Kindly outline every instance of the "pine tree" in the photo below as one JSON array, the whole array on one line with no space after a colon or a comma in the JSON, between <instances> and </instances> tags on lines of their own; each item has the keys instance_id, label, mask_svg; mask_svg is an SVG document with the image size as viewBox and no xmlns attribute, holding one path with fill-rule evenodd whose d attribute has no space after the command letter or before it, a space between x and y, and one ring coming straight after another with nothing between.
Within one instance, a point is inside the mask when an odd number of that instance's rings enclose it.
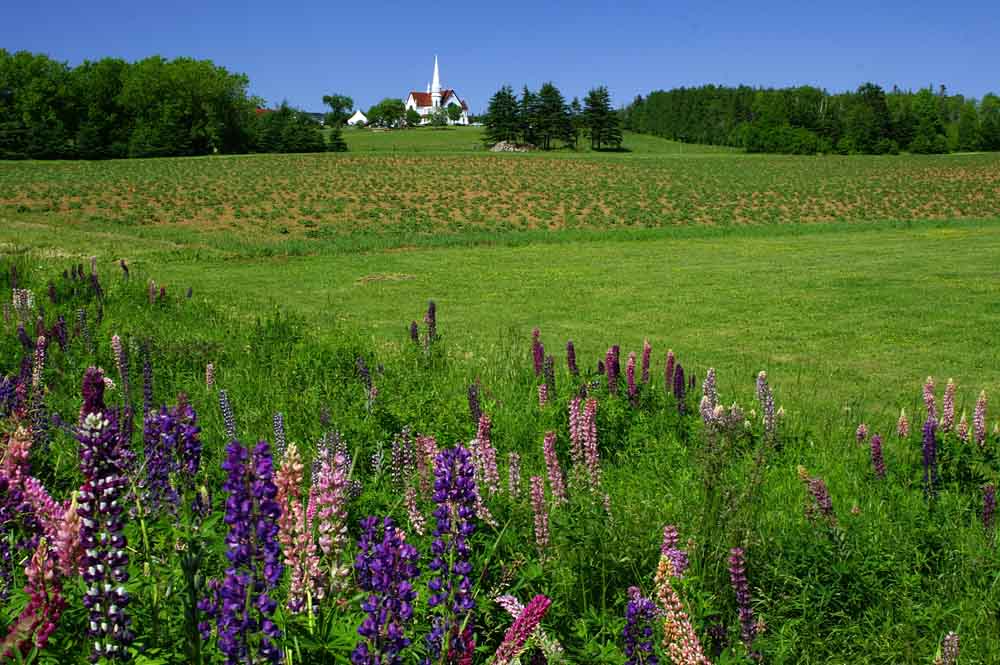
<instances>
[{"instance_id":1,"label":"pine tree","mask_svg":"<svg viewBox=\"0 0 1000 665\"><path fill-rule=\"evenodd\" d=\"M546 150L551 149L553 139L559 140L566 144L573 143L574 133L569 110L561 93L552 82L543 84L538 95L538 136L541 141L541 147Z\"/></svg>"},{"instance_id":2,"label":"pine tree","mask_svg":"<svg viewBox=\"0 0 1000 665\"><path fill-rule=\"evenodd\" d=\"M537 94L533 92L525 85L523 88L520 103L520 132L525 143L532 144L537 144L537 139L539 120L539 100Z\"/></svg>"},{"instance_id":3,"label":"pine tree","mask_svg":"<svg viewBox=\"0 0 1000 665\"><path fill-rule=\"evenodd\" d=\"M619 118L612 110L609 92L604 85L589 91L584 101L584 124L590 135L592 149L598 150L605 146L620 148L622 140Z\"/></svg>"},{"instance_id":4,"label":"pine tree","mask_svg":"<svg viewBox=\"0 0 1000 665\"><path fill-rule=\"evenodd\" d=\"M492 96L489 103L487 113L484 119L485 130L484 141L487 145L493 145L502 141L513 142L517 140L520 127L520 114L518 102L510 85L505 85Z\"/></svg>"}]
</instances>

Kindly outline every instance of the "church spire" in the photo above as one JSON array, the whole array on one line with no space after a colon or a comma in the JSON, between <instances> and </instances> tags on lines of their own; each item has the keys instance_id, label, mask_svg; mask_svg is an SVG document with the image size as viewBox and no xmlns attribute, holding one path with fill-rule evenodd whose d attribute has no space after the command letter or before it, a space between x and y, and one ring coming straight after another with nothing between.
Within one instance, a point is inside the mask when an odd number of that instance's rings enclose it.
<instances>
[{"instance_id":1,"label":"church spire","mask_svg":"<svg viewBox=\"0 0 1000 665\"><path fill-rule=\"evenodd\" d=\"M430 91L432 100L432 106L437 109L441 104L441 90L437 55L435 55L433 78Z\"/></svg>"}]
</instances>

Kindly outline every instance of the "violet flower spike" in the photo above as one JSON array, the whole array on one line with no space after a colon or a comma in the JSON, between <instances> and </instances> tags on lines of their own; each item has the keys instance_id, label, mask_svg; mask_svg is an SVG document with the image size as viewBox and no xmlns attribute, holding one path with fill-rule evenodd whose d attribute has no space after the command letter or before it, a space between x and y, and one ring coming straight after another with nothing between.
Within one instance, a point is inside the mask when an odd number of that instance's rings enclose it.
<instances>
[{"instance_id":1,"label":"violet flower spike","mask_svg":"<svg viewBox=\"0 0 1000 665\"><path fill-rule=\"evenodd\" d=\"M993 528L996 505L996 489L994 484L988 484L983 487L983 499L982 522L985 529L989 531Z\"/></svg>"},{"instance_id":2,"label":"violet flower spike","mask_svg":"<svg viewBox=\"0 0 1000 665\"><path fill-rule=\"evenodd\" d=\"M536 595L525 607L506 633L502 642L496 653L494 665L507 665L520 656L528 639L538 628L551 603L550 599L542 595Z\"/></svg>"},{"instance_id":3,"label":"violet flower spike","mask_svg":"<svg viewBox=\"0 0 1000 665\"><path fill-rule=\"evenodd\" d=\"M880 479L886 478L886 468L883 456L881 436L877 433L872 436L870 444L871 459L876 476Z\"/></svg>"},{"instance_id":4,"label":"violet flower spike","mask_svg":"<svg viewBox=\"0 0 1000 665\"><path fill-rule=\"evenodd\" d=\"M660 612L655 603L651 600L642 596L640 590L636 587L630 587L628 591L629 599L626 609L626 624L623 630L624 650L626 657L625 665L658 665L659 661L654 652L654 634L653 625L659 617Z\"/></svg>"},{"instance_id":5,"label":"violet flower spike","mask_svg":"<svg viewBox=\"0 0 1000 665\"><path fill-rule=\"evenodd\" d=\"M532 476L530 481L531 487L531 500L534 519L534 529L536 544L540 558L544 559L546 551L549 545L549 523L548 512L545 499L545 493L544 480L538 476Z\"/></svg>"},{"instance_id":6,"label":"violet flower spike","mask_svg":"<svg viewBox=\"0 0 1000 665\"><path fill-rule=\"evenodd\" d=\"M566 498L567 500L565 483L555 447L556 441L556 434L553 432L547 432L544 437L543 444L543 453L545 461L549 484L555 504L566 502Z\"/></svg>"},{"instance_id":7,"label":"violet flower spike","mask_svg":"<svg viewBox=\"0 0 1000 665\"><path fill-rule=\"evenodd\" d=\"M571 375L575 377L579 375L579 370L577 365L575 349L572 339L567 342L566 348L567 366Z\"/></svg>"},{"instance_id":8,"label":"violet flower spike","mask_svg":"<svg viewBox=\"0 0 1000 665\"><path fill-rule=\"evenodd\" d=\"M741 629L741 638L748 652L752 653L752 645L756 635L756 627L753 616L749 586L745 571L745 561L743 548L736 548L730 549L729 565L730 579L735 595Z\"/></svg>"},{"instance_id":9,"label":"violet flower spike","mask_svg":"<svg viewBox=\"0 0 1000 665\"><path fill-rule=\"evenodd\" d=\"M643 345L641 364L641 380L643 384L648 384L650 380L651 346L647 338L645 339Z\"/></svg>"}]
</instances>

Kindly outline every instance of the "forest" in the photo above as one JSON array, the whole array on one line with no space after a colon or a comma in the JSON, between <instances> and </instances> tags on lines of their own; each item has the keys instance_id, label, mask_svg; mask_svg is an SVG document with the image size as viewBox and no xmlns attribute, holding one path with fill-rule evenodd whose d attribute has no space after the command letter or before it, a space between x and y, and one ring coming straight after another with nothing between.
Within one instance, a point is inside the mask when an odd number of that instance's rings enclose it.
<instances>
[{"instance_id":1,"label":"forest","mask_svg":"<svg viewBox=\"0 0 1000 665\"><path fill-rule=\"evenodd\" d=\"M346 149L336 128L325 140L320 125L307 115L282 103L277 110L263 109L264 101L248 94L249 79L245 75L230 72L210 61L181 58L170 60L155 56L131 63L115 58L86 61L75 67L40 54L25 52L11 53L0 48L0 159L93 159L245 153L250 152L310 152Z\"/></svg>"},{"instance_id":2,"label":"forest","mask_svg":"<svg viewBox=\"0 0 1000 665\"><path fill-rule=\"evenodd\" d=\"M740 147L749 152L805 154L823 153L858 154L891 154L903 151L923 154L1000 149L1000 97L991 93L978 100L947 92L943 85L936 91L929 87L913 92L894 88L888 93L874 83L865 83L853 92L833 94L813 86L782 88L729 87L712 85L652 92L646 97L639 96L621 112L624 128L686 142Z\"/></svg>"}]
</instances>

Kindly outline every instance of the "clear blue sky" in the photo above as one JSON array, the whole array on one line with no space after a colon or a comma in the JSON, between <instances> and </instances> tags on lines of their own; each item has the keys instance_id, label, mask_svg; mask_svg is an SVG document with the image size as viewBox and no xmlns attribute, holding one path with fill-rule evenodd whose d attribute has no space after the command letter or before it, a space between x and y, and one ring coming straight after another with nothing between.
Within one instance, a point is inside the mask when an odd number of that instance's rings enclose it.
<instances>
[{"instance_id":1,"label":"clear blue sky","mask_svg":"<svg viewBox=\"0 0 1000 665\"><path fill-rule=\"evenodd\" d=\"M568 97L584 94L592 85L607 84L617 105L649 90L708 83L776 86L811 84L839 92L869 80L886 87L916 88L944 83L950 91L978 97L988 91L1000 92L1000 0L979 0L944 3L915 0L824 2L801 0L768 3L692 1L636 3L456 2L441 6L426 2L296 1L178 0L158 3L60 0L49 2L4 0L0 20L0 48L43 52L72 64L109 55L132 60L155 54L208 59L249 76L252 92L275 104L283 99L307 110L322 110L321 95L335 90L350 95L362 109L387 96L403 97L410 89L423 90L431 77L434 54L440 55L442 84L456 88L475 112L484 109L490 95L502 84L537 86L552 79Z\"/></svg>"}]
</instances>

